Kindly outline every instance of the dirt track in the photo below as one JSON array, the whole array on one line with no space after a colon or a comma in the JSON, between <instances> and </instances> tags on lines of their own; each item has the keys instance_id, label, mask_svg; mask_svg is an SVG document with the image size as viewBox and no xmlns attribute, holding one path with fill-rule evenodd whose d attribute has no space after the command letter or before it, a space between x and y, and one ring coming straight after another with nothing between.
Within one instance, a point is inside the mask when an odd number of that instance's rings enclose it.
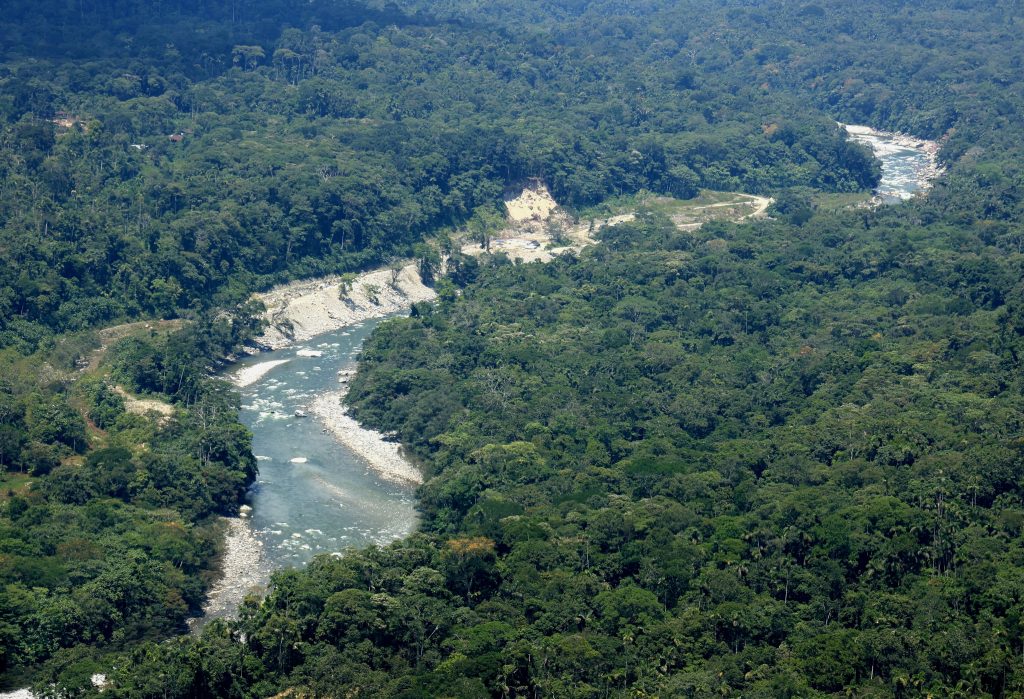
<instances>
[{"instance_id":1,"label":"dirt track","mask_svg":"<svg viewBox=\"0 0 1024 699\"><path fill-rule=\"evenodd\" d=\"M546 261L567 251L577 251L595 242L591 237L592 230L632 220L636 214L631 212L617 215L585 224L573 224L567 215L561 211L543 184L538 182L531 182L518 197L505 200L509 216L509 225L490 239L488 251L492 253L503 252L513 259L520 259L525 262ZM713 209L753 209L735 217L726 217L735 223L763 216L773 202L772 198L742 193L730 193L732 200L699 205L684 205L681 212L670 216L680 230L695 230L712 218L701 213ZM485 252L478 241L462 245L462 253L477 256ZM565 243L559 246L553 245L551 226L560 230Z\"/></svg>"}]
</instances>

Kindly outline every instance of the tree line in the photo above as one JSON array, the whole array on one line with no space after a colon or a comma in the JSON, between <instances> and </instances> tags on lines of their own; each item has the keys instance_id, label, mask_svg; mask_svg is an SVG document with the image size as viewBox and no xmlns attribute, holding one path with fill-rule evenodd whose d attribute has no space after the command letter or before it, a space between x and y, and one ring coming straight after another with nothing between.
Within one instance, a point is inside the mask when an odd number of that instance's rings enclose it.
<instances>
[{"instance_id":1,"label":"tree line","mask_svg":"<svg viewBox=\"0 0 1024 699\"><path fill-rule=\"evenodd\" d=\"M1022 228L1019 41L1012 1L820 3L465 3L120 2L12 3L0 20L0 465L2 681L34 677L43 693L87 694L90 674L116 665L110 696L269 696L284 690L388 696L837 696L1014 696L1020 693L1020 373ZM428 261L425 236L498 219L504 190L536 175L573 214L643 189L684 198L705 187L775 194L772 221L680 233L654 211L602 233L598 249L545 266L452 258L437 307L417 306L411 319L383 325L367 346L350 398L360 419L398 435L425 470L423 532L389 548L360 551L277 575L267 600L247 603L236 623L214 623L201 638L165 641L201 603L219 537L211 517L234 511L255 470L233 396L207 379L219 359L258 329L254 309L239 306L252 290L297 277L351 271L409 252ZM825 193L865 191L878 181L878 162L845 140L832 118L940 138L949 173L926 200L891 210L840 210ZM182 331L135 334L111 350L99 374L76 379L72 367L95 346L89 329L132 318L191 318ZM127 413L116 387L169 400L175 416L164 424Z\"/></svg>"}]
</instances>

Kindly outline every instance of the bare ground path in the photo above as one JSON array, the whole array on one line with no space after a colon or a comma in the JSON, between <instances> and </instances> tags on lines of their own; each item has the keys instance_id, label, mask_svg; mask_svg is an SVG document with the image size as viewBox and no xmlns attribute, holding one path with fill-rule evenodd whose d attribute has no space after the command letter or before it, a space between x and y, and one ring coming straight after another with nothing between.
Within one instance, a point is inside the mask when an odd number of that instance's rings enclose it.
<instances>
[{"instance_id":1,"label":"bare ground path","mask_svg":"<svg viewBox=\"0 0 1024 699\"><path fill-rule=\"evenodd\" d=\"M542 183L535 181L528 184L518 196L506 199L508 226L491 237L485 249L479 241L464 243L460 250L465 254L477 256L487 252L503 252L512 258L524 261L547 261L564 252L577 251L596 242L591 236L593 231L635 219L635 212L627 212L575 224L558 206ZM704 191L695 199L683 201L665 197L652 197L647 203L667 214L680 230L695 230L711 220L724 220L739 222L763 217L774 200L768 197L736 192L718 192Z\"/></svg>"},{"instance_id":2,"label":"bare ground path","mask_svg":"<svg viewBox=\"0 0 1024 699\"><path fill-rule=\"evenodd\" d=\"M182 327L186 321L181 319L173 319L171 320L158 320L140 321L122 324L101 329L96 331L101 345L91 352L87 359L88 361L80 368L84 372L91 372L97 369L111 346L124 338L147 331L166 332L171 332Z\"/></svg>"}]
</instances>

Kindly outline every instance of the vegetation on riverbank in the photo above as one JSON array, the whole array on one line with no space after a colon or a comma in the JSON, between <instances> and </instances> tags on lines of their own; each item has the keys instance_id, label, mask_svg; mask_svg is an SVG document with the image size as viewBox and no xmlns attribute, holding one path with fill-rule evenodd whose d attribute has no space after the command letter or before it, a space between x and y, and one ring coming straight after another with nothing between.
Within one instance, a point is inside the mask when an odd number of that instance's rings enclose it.
<instances>
[{"instance_id":1,"label":"vegetation on riverbank","mask_svg":"<svg viewBox=\"0 0 1024 699\"><path fill-rule=\"evenodd\" d=\"M381 326L368 343L350 396L358 418L399 435L429 469L421 495L424 533L389 547L316 562L304 573L278 574L268 600L246 610L236 626L208 631L196 648L162 645L132 659L140 667L116 678L123 696L146 696L145 678L157 667L173 667L179 693L270 692L287 686L327 695L357 692L373 696L617 695L706 696L725 691L750 696L827 696L850 690L870 696L911 696L960 688L972 695L1012 696L1024 686L1019 670L1020 529L1021 325L1017 297L996 292L1020 277L1020 254L945 224L908 223L906 208L818 216L798 229L781 220L681 231L662 215L649 212L600 233L604 245L548 264L512 265L497 256L461 294ZM924 202L911 210L924 220L936 205Z\"/></svg>"},{"instance_id":2,"label":"vegetation on riverbank","mask_svg":"<svg viewBox=\"0 0 1024 699\"><path fill-rule=\"evenodd\" d=\"M237 401L220 381L208 378L210 363L235 348L247 323L243 315L218 320L200 319L177 330L161 331L138 326L106 351L97 366L85 369L57 363L55 351L22 357L9 349L0 353L0 460L4 472L0 527L0 666L10 681L46 663L52 672L78 682L108 666L112 656L143 641L184 632L186 619L200 611L223 533L213 515L233 514L256 472L248 433L237 421ZM164 410L147 417L138 406L161 405Z\"/></svg>"},{"instance_id":3,"label":"vegetation on riverbank","mask_svg":"<svg viewBox=\"0 0 1024 699\"><path fill-rule=\"evenodd\" d=\"M360 269L412 254L412 246L431 230L465 222L477 209L498 206L505 186L529 176L540 176L563 205L580 206L641 187L686 198L700 186L758 193L789 185L849 192L871 186L878 176L867 149L849 143L831 119L751 94L735 95L719 80L644 79L643 35L615 40L601 70L580 76L571 66L585 62L591 47L575 42L564 57L553 43L512 41L500 26L464 26L399 11L323 2L285 9L262 2L259 12L201 32L192 31L198 9L183 3L141 7L120 20L108 15L113 3L99 2L70 13L61 2L9 7L0 23L13 44L3 57L0 223L0 344L34 343L41 332L73 330L132 317L173 317L185 310L239 302L251 291L280 281ZM769 134L764 126L785 119L786 128ZM105 31L136 39L102 41ZM163 38L155 43L142 38L154 30ZM255 58L235 61L247 46ZM25 30L39 22L41 35Z\"/></svg>"},{"instance_id":4,"label":"vegetation on riverbank","mask_svg":"<svg viewBox=\"0 0 1024 699\"><path fill-rule=\"evenodd\" d=\"M100 655L124 649L106 697L267 696L283 690L378 696L1017 696L1022 694L1021 448L1024 208L1020 18L1010 0L743 4L715 1L497 3L407 0L401 4L91 0L75 3L14 0L0 18L0 459L9 491L0 496L0 639L4 671L34 671L43 690L80 696ZM539 176L559 202L574 209L643 190L687 199L701 187L773 195L772 220L680 231L655 211L611 229L593 251L547 265L515 265L500 255L438 284L441 302L377 332L350 395L361 418L397 432L432 476L421 489L425 532L388 548L317 560L306 572L280 572L266 602L246 604L237 623L213 622L200 639L140 644L172 634L201 594L212 545L203 518L233 509L253 469L231 396L204 379L214 359L254 331L247 309L231 324L221 312L276 282L361 269L412 253L427 232L494 219L507 185ZM864 191L878 180L877 162L844 139L833 118L940 139L949 173L924 201L893 209L848 211L822 194ZM176 410L165 425L127 414L103 380L64 378L91 347L82 331L119 320L181 316L198 321L167 336L126 338L109 358L110 376L132 394L160 393Z\"/></svg>"}]
</instances>

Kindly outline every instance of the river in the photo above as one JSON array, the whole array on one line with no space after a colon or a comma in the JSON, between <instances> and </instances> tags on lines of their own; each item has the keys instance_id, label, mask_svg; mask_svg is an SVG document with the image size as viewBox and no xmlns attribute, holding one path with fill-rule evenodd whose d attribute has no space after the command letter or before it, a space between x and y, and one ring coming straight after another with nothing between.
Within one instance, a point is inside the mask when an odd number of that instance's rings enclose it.
<instances>
[{"instance_id":1,"label":"river","mask_svg":"<svg viewBox=\"0 0 1024 699\"><path fill-rule=\"evenodd\" d=\"M359 455L332 437L315 417L295 417L295 410L306 412L314 397L339 390L338 370L353 370L363 342L384 318L373 318L286 348L249 357L232 368L231 374L253 369L260 377L240 389L242 408L239 419L253 432L253 449L261 472L248 497L251 517L230 522L225 576L212 588L204 617L194 620L194 629L200 629L210 619L234 615L246 592L266 585L273 570L304 566L316 554L338 554L351 547L386 544L409 534L417 527L414 488L380 478ZM852 139L869 145L882 163L882 179L876 193L884 203L905 200L928 188L932 179L942 172L936 162L937 144L895 133L876 131L868 127L845 125ZM0 699L25 699L32 696L26 689L11 693L0 692Z\"/></svg>"},{"instance_id":2,"label":"river","mask_svg":"<svg viewBox=\"0 0 1024 699\"><path fill-rule=\"evenodd\" d=\"M858 125L843 125L852 140L869 146L882 163L882 178L875 192L881 203L893 203L911 198L929 188L933 179L943 172L937 162L938 143L894 132L885 132Z\"/></svg>"},{"instance_id":3,"label":"river","mask_svg":"<svg viewBox=\"0 0 1024 699\"><path fill-rule=\"evenodd\" d=\"M251 431L260 474L247 499L251 509L249 518L230 521L224 578L212 589L204 618L196 623L198 629L207 619L233 615L247 591L267 585L272 570L305 565L314 555L343 553L346 548L388 543L411 533L417 525L413 487L385 480L369 468L366 461L331 435L309 407L316 397L339 389L338 370L352 370L361 345L382 319L376 318L317 336L296 345L248 358L231 370L234 376L249 372L251 382L241 387L241 420ZM869 145L882 163L882 180L877 190L878 202L892 202L907 199L927 188L939 171L936 161L937 144L894 133L877 131L868 127L845 125L852 139ZM309 417L296 417L297 410Z\"/></svg>"},{"instance_id":4,"label":"river","mask_svg":"<svg viewBox=\"0 0 1024 699\"><path fill-rule=\"evenodd\" d=\"M382 319L377 318L315 337L301 344L247 358L230 371L233 376L247 371L260 377L239 389L242 407L239 419L253 432L253 451L258 461L259 475L247 498L251 511L249 518L231 522L224 578L211 592L206 619L233 614L245 593L266 583L272 570L305 565L314 555L340 553L349 548L388 543L411 533L417 524L413 486L387 481L370 469L367 462L325 431L325 425L309 411L309 404L319 395L340 389L338 370L353 370L361 345ZM296 417L296 410L309 416Z\"/></svg>"}]
</instances>

